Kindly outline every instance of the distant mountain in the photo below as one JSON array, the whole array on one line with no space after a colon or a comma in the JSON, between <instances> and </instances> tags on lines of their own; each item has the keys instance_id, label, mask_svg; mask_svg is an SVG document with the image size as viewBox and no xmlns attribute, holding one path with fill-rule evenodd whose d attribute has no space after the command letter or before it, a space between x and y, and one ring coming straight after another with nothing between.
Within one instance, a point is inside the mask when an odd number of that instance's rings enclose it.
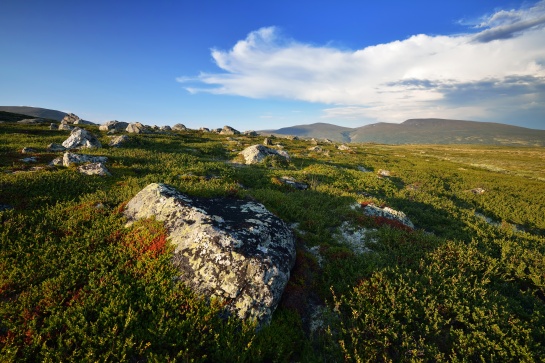
<instances>
[{"instance_id":1,"label":"distant mountain","mask_svg":"<svg viewBox=\"0 0 545 363\"><path fill-rule=\"evenodd\" d=\"M268 130L264 132L279 135L293 135L302 137L323 139L327 138L339 142L351 142L356 143L371 142L387 144L490 144L513 145L545 146L545 130L538 130L497 123L441 119L410 119L400 124L386 123L378 123L355 128L347 128L324 123L319 123L289 127L276 130Z\"/></svg>"},{"instance_id":2,"label":"distant mountain","mask_svg":"<svg viewBox=\"0 0 545 363\"><path fill-rule=\"evenodd\" d=\"M48 109L35 107L21 106L0 106L0 111L2 111L19 114L27 115L36 118L41 118L50 119L60 121L68 114L63 112L55 110Z\"/></svg>"}]
</instances>

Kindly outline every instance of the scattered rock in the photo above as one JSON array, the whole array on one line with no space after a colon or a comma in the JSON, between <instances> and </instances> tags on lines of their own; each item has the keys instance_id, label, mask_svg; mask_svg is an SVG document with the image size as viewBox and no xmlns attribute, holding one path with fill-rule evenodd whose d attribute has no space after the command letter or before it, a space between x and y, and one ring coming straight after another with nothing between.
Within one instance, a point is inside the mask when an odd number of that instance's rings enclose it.
<instances>
[{"instance_id":1,"label":"scattered rock","mask_svg":"<svg viewBox=\"0 0 545 363\"><path fill-rule=\"evenodd\" d=\"M29 157L25 158L19 160L26 163L33 163L37 162L37 158L35 157Z\"/></svg>"},{"instance_id":2,"label":"scattered rock","mask_svg":"<svg viewBox=\"0 0 545 363\"><path fill-rule=\"evenodd\" d=\"M34 149L29 147L24 147L21 151L22 154L32 153L36 153L38 151Z\"/></svg>"},{"instance_id":3,"label":"scattered rock","mask_svg":"<svg viewBox=\"0 0 545 363\"><path fill-rule=\"evenodd\" d=\"M279 178L278 177L278 181L295 189L300 190L305 190L309 188L308 184L296 181L296 179L292 177L287 176L283 176Z\"/></svg>"},{"instance_id":4,"label":"scattered rock","mask_svg":"<svg viewBox=\"0 0 545 363\"><path fill-rule=\"evenodd\" d=\"M162 126L158 129L161 131L165 132L172 131L172 128L170 126L166 125Z\"/></svg>"},{"instance_id":5,"label":"scattered rock","mask_svg":"<svg viewBox=\"0 0 545 363\"><path fill-rule=\"evenodd\" d=\"M368 235L376 231L375 229L359 228L352 226L349 222L345 221L339 228L336 234L337 240L343 243L348 247L356 254L360 255L370 251L366 246L366 242L375 242L375 239L374 239Z\"/></svg>"},{"instance_id":6,"label":"scattered rock","mask_svg":"<svg viewBox=\"0 0 545 363\"><path fill-rule=\"evenodd\" d=\"M120 136L116 136L112 137L109 143L109 146L114 147L119 147L123 144L129 141L131 139L126 135L118 135Z\"/></svg>"},{"instance_id":7,"label":"scattered rock","mask_svg":"<svg viewBox=\"0 0 545 363\"><path fill-rule=\"evenodd\" d=\"M50 166L62 166L63 164L63 157L58 157L56 158L49 163Z\"/></svg>"},{"instance_id":8,"label":"scattered rock","mask_svg":"<svg viewBox=\"0 0 545 363\"><path fill-rule=\"evenodd\" d=\"M263 145L268 146L272 146L273 144L273 143L270 138L265 138L263 142Z\"/></svg>"},{"instance_id":9,"label":"scattered rock","mask_svg":"<svg viewBox=\"0 0 545 363\"><path fill-rule=\"evenodd\" d=\"M75 125L92 125L96 126L97 124L93 122L85 120L79 119L74 122Z\"/></svg>"},{"instance_id":10,"label":"scattered rock","mask_svg":"<svg viewBox=\"0 0 545 363\"><path fill-rule=\"evenodd\" d=\"M149 185L135 196L128 204L124 213L130 223L136 220L153 216L160 221L164 221L169 234L169 239L175 247L173 262L180 271L180 278L191 288L200 293L225 299L228 309L243 319L255 319L261 326L269 322L287 283L295 260L295 239L288 226L258 203L233 199L211 199L190 197L180 193L171 186L153 183Z\"/></svg>"},{"instance_id":11,"label":"scattered rock","mask_svg":"<svg viewBox=\"0 0 545 363\"><path fill-rule=\"evenodd\" d=\"M378 172L378 175L384 177L389 177L391 176L391 172L387 170L380 169Z\"/></svg>"},{"instance_id":12,"label":"scattered rock","mask_svg":"<svg viewBox=\"0 0 545 363\"><path fill-rule=\"evenodd\" d=\"M285 137L289 140L296 141L294 140L299 140L299 137L297 136L289 135Z\"/></svg>"},{"instance_id":13,"label":"scattered rock","mask_svg":"<svg viewBox=\"0 0 545 363\"><path fill-rule=\"evenodd\" d=\"M364 206L363 210L366 215L376 217L383 217L395 221L399 222L404 225L414 230L414 225L404 213L400 211L395 210L391 208L387 207L382 208L371 203Z\"/></svg>"},{"instance_id":14,"label":"scattered rock","mask_svg":"<svg viewBox=\"0 0 545 363\"><path fill-rule=\"evenodd\" d=\"M110 173L102 162L93 162L95 163L90 163L82 165L78 167L78 171L84 174L89 175L109 176L111 175Z\"/></svg>"},{"instance_id":15,"label":"scattered rock","mask_svg":"<svg viewBox=\"0 0 545 363\"><path fill-rule=\"evenodd\" d=\"M219 132L219 134L224 135L239 135L240 133L239 131L229 126L224 126Z\"/></svg>"},{"instance_id":16,"label":"scattered rock","mask_svg":"<svg viewBox=\"0 0 545 363\"><path fill-rule=\"evenodd\" d=\"M314 145L318 145L318 141L314 138L313 137L310 141L311 144Z\"/></svg>"},{"instance_id":17,"label":"scattered rock","mask_svg":"<svg viewBox=\"0 0 545 363\"><path fill-rule=\"evenodd\" d=\"M126 128L126 132L131 133L142 134L146 133L150 133L150 130L144 125L139 122L135 122L137 123L130 123Z\"/></svg>"},{"instance_id":18,"label":"scattered rock","mask_svg":"<svg viewBox=\"0 0 545 363\"><path fill-rule=\"evenodd\" d=\"M59 129L59 125L55 123L51 123L49 128L51 129L49 130L57 130Z\"/></svg>"},{"instance_id":19,"label":"scattered rock","mask_svg":"<svg viewBox=\"0 0 545 363\"><path fill-rule=\"evenodd\" d=\"M104 163L108 161L107 157L103 156L96 156L80 154L77 154L69 152L65 152L63 156L62 163L63 166L68 167L73 164L94 163Z\"/></svg>"},{"instance_id":20,"label":"scattered rock","mask_svg":"<svg viewBox=\"0 0 545 363\"><path fill-rule=\"evenodd\" d=\"M320 146L314 146L307 149L310 151L320 153L324 151Z\"/></svg>"},{"instance_id":21,"label":"scattered rock","mask_svg":"<svg viewBox=\"0 0 545 363\"><path fill-rule=\"evenodd\" d=\"M338 144L337 149L343 151L348 151L352 149L346 145L342 144L340 145L339 146Z\"/></svg>"},{"instance_id":22,"label":"scattered rock","mask_svg":"<svg viewBox=\"0 0 545 363\"><path fill-rule=\"evenodd\" d=\"M205 127L201 127L200 129L199 127L199 131L204 132L210 132L210 129L209 129Z\"/></svg>"},{"instance_id":23,"label":"scattered rock","mask_svg":"<svg viewBox=\"0 0 545 363\"><path fill-rule=\"evenodd\" d=\"M61 145L68 149L81 148L101 148L102 146L99 140L92 134L86 130L76 127L72 131L68 139L63 142Z\"/></svg>"},{"instance_id":24,"label":"scattered rock","mask_svg":"<svg viewBox=\"0 0 545 363\"><path fill-rule=\"evenodd\" d=\"M179 124L175 124L172 128L172 130L177 131L187 131L187 127L185 125L178 123Z\"/></svg>"},{"instance_id":25,"label":"scattered rock","mask_svg":"<svg viewBox=\"0 0 545 363\"><path fill-rule=\"evenodd\" d=\"M323 140L323 142L328 144L332 144L334 142L331 140L326 138L326 139Z\"/></svg>"},{"instance_id":26,"label":"scattered rock","mask_svg":"<svg viewBox=\"0 0 545 363\"><path fill-rule=\"evenodd\" d=\"M250 130L249 131L245 131L244 134L244 135L253 137L258 136L258 133L256 131Z\"/></svg>"},{"instance_id":27,"label":"scattered rock","mask_svg":"<svg viewBox=\"0 0 545 363\"><path fill-rule=\"evenodd\" d=\"M471 190L472 193L478 195L484 194L486 190L482 188L475 188Z\"/></svg>"},{"instance_id":28,"label":"scattered rock","mask_svg":"<svg viewBox=\"0 0 545 363\"><path fill-rule=\"evenodd\" d=\"M123 122L115 120L113 120L105 123L99 126L99 130L102 131L107 131L107 132L112 130L119 131L124 131L130 125L126 122Z\"/></svg>"},{"instance_id":29,"label":"scattered rock","mask_svg":"<svg viewBox=\"0 0 545 363\"><path fill-rule=\"evenodd\" d=\"M62 123L58 125L57 130L70 131L74 129L74 127L66 123Z\"/></svg>"},{"instance_id":30,"label":"scattered rock","mask_svg":"<svg viewBox=\"0 0 545 363\"><path fill-rule=\"evenodd\" d=\"M282 150L277 150L269 148L263 145L252 145L243 150L240 154L243 155L246 164L253 164L260 163L265 157L270 156L279 156L285 158L288 162L290 159L289 154Z\"/></svg>"},{"instance_id":31,"label":"scattered rock","mask_svg":"<svg viewBox=\"0 0 545 363\"><path fill-rule=\"evenodd\" d=\"M80 118L76 115L72 113L70 113L66 115L61 122L62 123L70 124L74 124L75 122L80 120Z\"/></svg>"},{"instance_id":32,"label":"scattered rock","mask_svg":"<svg viewBox=\"0 0 545 363\"><path fill-rule=\"evenodd\" d=\"M48 151L55 152L63 152L67 149L65 147L59 144L53 143L52 143L47 146Z\"/></svg>"}]
</instances>

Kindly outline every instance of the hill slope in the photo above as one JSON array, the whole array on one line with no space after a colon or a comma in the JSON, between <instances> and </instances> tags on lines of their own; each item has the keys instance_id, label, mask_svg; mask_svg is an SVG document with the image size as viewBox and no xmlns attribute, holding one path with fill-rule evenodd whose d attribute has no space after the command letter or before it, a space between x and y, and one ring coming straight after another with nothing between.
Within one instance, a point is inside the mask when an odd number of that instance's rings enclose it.
<instances>
[{"instance_id":1,"label":"hill slope","mask_svg":"<svg viewBox=\"0 0 545 363\"><path fill-rule=\"evenodd\" d=\"M303 137L326 138L339 142L351 142L355 143L372 142L387 144L488 144L545 146L545 130L538 130L497 123L441 119L410 119L400 124L388 123L378 123L355 128L347 128L324 123L319 123L308 125L302 125L275 130L268 132L279 135L294 135Z\"/></svg>"},{"instance_id":2,"label":"hill slope","mask_svg":"<svg viewBox=\"0 0 545 363\"><path fill-rule=\"evenodd\" d=\"M67 113L55 110L48 109L35 107L21 106L0 106L0 111L2 111L26 115L38 118L52 119L57 121L61 121Z\"/></svg>"}]
</instances>

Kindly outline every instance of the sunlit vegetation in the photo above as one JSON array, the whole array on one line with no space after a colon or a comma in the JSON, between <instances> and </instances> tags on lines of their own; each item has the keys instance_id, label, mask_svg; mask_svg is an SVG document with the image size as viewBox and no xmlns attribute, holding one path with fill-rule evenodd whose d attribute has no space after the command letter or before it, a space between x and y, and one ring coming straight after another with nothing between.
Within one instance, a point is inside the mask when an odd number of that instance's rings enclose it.
<instances>
[{"instance_id":1,"label":"sunlit vegetation","mask_svg":"<svg viewBox=\"0 0 545 363\"><path fill-rule=\"evenodd\" d=\"M12 207L0 211L0 361L201 361L224 362L355 361L359 362L396 361L539 361L545 354L545 149L530 147L460 146L356 144L347 151L339 151L334 144L321 144L322 152L309 151L310 141L276 139L292 157L289 164L273 158L256 167L231 163L245 146L263 142L263 137L225 136L194 131L133 136L123 148L109 148L107 135L92 128L105 147L81 153L107 156L111 177L85 176L73 168L51 167L35 170L62 154L47 152L46 145L63 141L69 133L49 130L45 125L0 124L0 205ZM225 315L222 301L197 296L180 282L169 258L173 252L162 224L150 219L125 227L122 208L138 191L151 182L167 183L190 195L256 199L289 224L295 224L298 257L291 278L270 326L257 331L253 325ZM404 212L416 227L414 231L394 222L365 216L356 203L387 206ZM340 239L337 231L344 222L369 231L363 243L368 251L359 255ZM277 181L285 175L310 185L307 190L296 190ZM37 163L23 163L22 147L36 148ZM390 171L390 177L378 176L380 169ZM317 329L309 329L319 319Z\"/></svg>"}]
</instances>

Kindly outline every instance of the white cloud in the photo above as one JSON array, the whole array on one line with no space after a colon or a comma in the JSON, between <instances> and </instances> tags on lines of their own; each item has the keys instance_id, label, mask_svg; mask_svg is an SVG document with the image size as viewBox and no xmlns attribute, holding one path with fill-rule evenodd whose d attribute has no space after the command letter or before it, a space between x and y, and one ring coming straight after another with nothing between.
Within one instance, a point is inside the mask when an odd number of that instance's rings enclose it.
<instances>
[{"instance_id":1,"label":"white cloud","mask_svg":"<svg viewBox=\"0 0 545 363\"><path fill-rule=\"evenodd\" d=\"M444 117L464 119L491 120L504 115L509 106L513 115L522 106L521 99L529 100L524 105L543 104L545 99L542 89L545 84L545 0L530 8L498 12L482 18L475 26L480 32L451 36L432 36L421 34L406 39L350 51L301 43L281 36L275 27L262 28L249 34L246 39L238 41L230 51L212 49L212 57L223 73L203 73L196 77L180 77L179 82L198 81L199 86L186 88L191 92L205 92L259 98L281 98L326 104L331 106L324 110L324 117L373 121L400 122L411 117ZM513 76L521 82L513 86ZM460 97L465 93L474 97ZM503 114L498 114L497 109L502 109ZM524 78L530 84L525 87ZM497 95L497 100L489 95Z\"/></svg>"}]
</instances>

